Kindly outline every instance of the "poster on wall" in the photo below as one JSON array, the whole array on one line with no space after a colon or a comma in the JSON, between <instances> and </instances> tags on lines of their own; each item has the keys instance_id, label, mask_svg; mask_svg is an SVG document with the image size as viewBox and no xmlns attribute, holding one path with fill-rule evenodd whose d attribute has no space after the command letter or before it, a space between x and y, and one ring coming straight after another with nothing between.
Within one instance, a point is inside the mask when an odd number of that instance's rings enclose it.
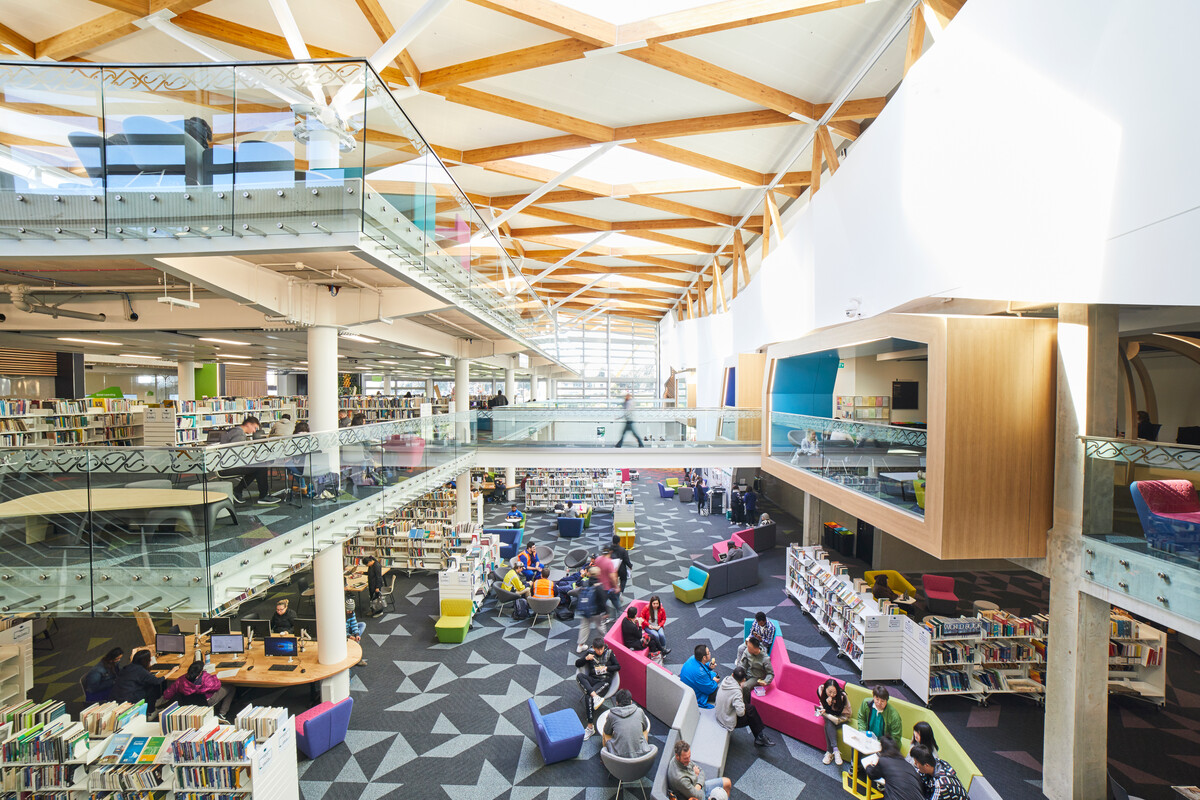
<instances>
[{"instance_id":1,"label":"poster on wall","mask_svg":"<svg viewBox=\"0 0 1200 800\"><path fill-rule=\"evenodd\" d=\"M362 377L361 373L339 373L338 382L338 393L342 396L358 395L362 394Z\"/></svg>"}]
</instances>

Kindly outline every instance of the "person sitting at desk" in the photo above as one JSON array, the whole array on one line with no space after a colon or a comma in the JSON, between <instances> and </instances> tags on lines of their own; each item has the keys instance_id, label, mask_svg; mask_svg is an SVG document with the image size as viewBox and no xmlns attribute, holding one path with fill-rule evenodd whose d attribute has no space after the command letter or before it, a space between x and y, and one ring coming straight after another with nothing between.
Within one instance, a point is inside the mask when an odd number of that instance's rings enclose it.
<instances>
[{"instance_id":1,"label":"person sitting at desk","mask_svg":"<svg viewBox=\"0 0 1200 800\"><path fill-rule=\"evenodd\" d=\"M492 494L488 498L488 502L504 502L507 498L507 484L502 474L496 474L494 481L494 486Z\"/></svg>"},{"instance_id":2,"label":"person sitting at desk","mask_svg":"<svg viewBox=\"0 0 1200 800\"><path fill-rule=\"evenodd\" d=\"M170 684L163 693L163 702L177 701L182 705L205 705L216 708L218 716L223 719L227 717L234 698L233 692L229 687L223 686L220 680L213 674L205 670L203 662L194 661L189 667L185 676L179 678Z\"/></svg>"},{"instance_id":3,"label":"person sitting at desk","mask_svg":"<svg viewBox=\"0 0 1200 800\"><path fill-rule=\"evenodd\" d=\"M535 580L540 574L544 566L537 556L536 550L536 546L531 540L518 555L516 568L520 571L522 578L527 581Z\"/></svg>"},{"instance_id":4,"label":"person sitting at desk","mask_svg":"<svg viewBox=\"0 0 1200 800\"><path fill-rule=\"evenodd\" d=\"M881 747L876 762L866 766L866 772L872 778L877 780L881 779L885 781L884 800L925 800L924 788L916 770L904 760L894 738L886 736L879 739Z\"/></svg>"},{"instance_id":5,"label":"person sitting at desk","mask_svg":"<svg viewBox=\"0 0 1200 800\"><path fill-rule=\"evenodd\" d=\"M351 639L356 642L360 642L361 638L366 626L366 622L358 622L356 618L355 611L356 604L353 599L347 598L345 602L346 618L346 626L347 638Z\"/></svg>"},{"instance_id":6,"label":"person sitting at desk","mask_svg":"<svg viewBox=\"0 0 1200 800\"><path fill-rule=\"evenodd\" d=\"M514 502L506 516L506 520L514 523L519 528L521 523L524 521L524 514L519 510L517 505Z\"/></svg>"},{"instance_id":7,"label":"person sitting at desk","mask_svg":"<svg viewBox=\"0 0 1200 800\"><path fill-rule=\"evenodd\" d=\"M114 647L84 676L83 683L86 702L91 703L104 702L108 700L112 688L120 672L119 663L125 652L119 647Z\"/></svg>"},{"instance_id":8,"label":"person sitting at desk","mask_svg":"<svg viewBox=\"0 0 1200 800\"><path fill-rule=\"evenodd\" d=\"M864 699L860 705L855 724L858 730L872 732L879 740L888 737L899 742L902 735L902 722L899 712L889 706L890 695L886 687L876 685L872 691L872 696Z\"/></svg>"},{"instance_id":9,"label":"person sitting at desk","mask_svg":"<svg viewBox=\"0 0 1200 800\"><path fill-rule=\"evenodd\" d=\"M297 423L294 422L290 414L284 412L273 426L271 432L271 437L286 437L294 434Z\"/></svg>"},{"instance_id":10,"label":"person sitting at desk","mask_svg":"<svg viewBox=\"0 0 1200 800\"><path fill-rule=\"evenodd\" d=\"M275 612L271 618L269 624L269 631L273 634L294 634L296 626L296 616L295 612L289 609L289 601L286 599L281 599L276 603Z\"/></svg>"},{"instance_id":11,"label":"person sitting at desk","mask_svg":"<svg viewBox=\"0 0 1200 800\"><path fill-rule=\"evenodd\" d=\"M968 800L968 795L953 767L947 762L936 757L927 746L918 743L911 746L909 759L913 762L923 784L924 796L930 800Z\"/></svg>"},{"instance_id":12,"label":"person sitting at desk","mask_svg":"<svg viewBox=\"0 0 1200 800\"><path fill-rule=\"evenodd\" d=\"M146 701L148 714L153 710L161 694L165 681L163 677L153 674L149 669L152 659L149 649L143 649L134 654L131 662L121 670L110 691L110 700L124 702Z\"/></svg>"}]
</instances>

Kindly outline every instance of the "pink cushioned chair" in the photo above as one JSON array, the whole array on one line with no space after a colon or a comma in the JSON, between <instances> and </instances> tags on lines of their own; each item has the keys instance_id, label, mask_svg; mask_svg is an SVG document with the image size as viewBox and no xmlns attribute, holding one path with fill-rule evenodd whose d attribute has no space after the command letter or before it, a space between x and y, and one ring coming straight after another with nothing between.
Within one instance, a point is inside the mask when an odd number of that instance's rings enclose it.
<instances>
[{"instance_id":1,"label":"pink cushioned chair","mask_svg":"<svg viewBox=\"0 0 1200 800\"><path fill-rule=\"evenodd\" d=\"M784 641L778 634L771 650L771 662L775 677L762 696L752 694L751 700L766 725L801 741L823 750L826 746L823 720L815 716L813 709L817 702L818 688L831 676L791 663Z\"/></svg>"},{"instance_id":2,"label":"pink cushioned chair","mask_svg":"<svg viewBox=\"0 0 1200 800\"><path fill-rule=\"evenodd\" d=\"M929 611L933 614L951 616L957 615L957 608L959 599L954 592L955 581L953 577L928 574L922 576L922 584L927 600Z\"/></svg>"},{"instance_id":3,"label":"pink cushioned chair","mask_svg":"<svg viewBox=\"0 0 1200 800\"><path fill-rule=\"evenodd\" d=\"M297 747L312 760L345 740L354 701L351 696L337 703L324 702L296 716L295 721Z\"/></svg>"},{"instance_id":4,"label":"pink cushioned chair","mask_svg":"<svg viewBox=\"0 0 1200 800\"><path fill-rule=\"evenodd\" d=\"M604 638L607 645L620 665L621 687L630 691L636 704L646 706L646 672L650 662L648 649L634 651L624 647L619 618L610 628ZM632 601L633 606L639 612L647 605L647 601Z\"/></svg>"}]
</instances>

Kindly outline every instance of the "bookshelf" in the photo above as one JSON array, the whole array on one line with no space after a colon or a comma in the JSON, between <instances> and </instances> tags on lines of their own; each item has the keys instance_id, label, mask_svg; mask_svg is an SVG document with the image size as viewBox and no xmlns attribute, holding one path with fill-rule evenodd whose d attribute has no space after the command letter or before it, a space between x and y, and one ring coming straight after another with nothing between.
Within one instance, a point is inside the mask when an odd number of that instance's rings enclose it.
<instances>
[{"instance_id":1,"label":"bookshelf","mask_svg":"<svg viewBox=\"0 0 1200 800\"><path fill-rule=\"evenodd\" d=\"M920 623L910 619L905 622L903 681L928 705L934 697L948 695L967 695L984 705L992 695L1014 694L1032 697L1040 702L1044 699L1047 619L1044 615L1023 618L1001 611L984 611L980 615L953 618L930 616Z\"/></svg>"},{"instance_id":2,"label":"bookshelf","mask_svg":"<svg viewBox=\"0 0 1200 800\"><path fill-rule=\"evenodd\" d=\"M28 400L14 399L0 400L0 447L37 446L134 446L143 444L143 406L132 401L118 398L94 398L81 400Z\"/></svg>"},{"instance_id":3,"label":"bookshelf","mask_svg":"<svg viewBox=\"0 0 1200 800\"><path fill-rule=\"evenodd\" d=\"M586 503L597 509L612 510L617 503L628 502L633 492L621 480L621 471L614 469L534 469L529 471L530 476L525 489L525 511L549 511L556 501L571 500Z\"/></svg>"},{"instance_id":4,"label":"bookshelf","mask_svg":"<svg viewBox=\"0 0 1200 800\"><path fill-rule=\"evenodd\" d=\"M439 573L439 600L462 598L471 599L474 611L478 611L489 591L488 577L500 560L499 550L500 544L498 536L480 534L476 528L470 534L461 552L452 555L447 568Z\"/></svg>"},{"instance_id":5,"label":"bookshelf","mask_svg":"<svg viewBox=\"0 0 1200 800\"><path fill-rule=\"evenodd\" d=\"M890 423L890 396L855 395L857 396L837 396L836 401L837 418L886 424Z\"/></svg>"},{"instance_id":6,"label":"bookshelf","mask_svg":"<svg viewBox=\"0 0 1200 800\"><path fill-rule=\"evenodd\" d=\"M447 567L449 557L457 548L461 548L464 536L469 540L470 528L455 528L454 517L457 499L455 490L444 487L439 487L359 532L343 546L344 565L350 566L367 555L375 554L382 567L409 573L416 571L441 571Z\"/></svg>"},{"instance_id":7,"label":"bookshelf","mask_svg":"<svg viewBox=\"0 0 1200 800\"><path fill-rule=\"evenodd\" d=\"M0 708L21 702L33 687L32 622L27 620L21 621L14 620L12 624L0 631Z\"/></svg>"},{"instance_id":8,"label":"bookshelf","mask_svg":"<svg viewBox=\"0 0 1200 800\"><path fill-rule=\"evenodd\" d=\"M362 414L368 422L375 422L414 418L419 417L421 404L424 400L424 396L416 396L409 398L400 396L354 395L339 397L339 410L347 410L353 415Z\"/></svg>"},{"instance_id":9,"label":"bookshelf","mask_svg":"<svg viewBox=\"0 0 1200 800\"><path fill-rule=\"evenodd\" d=\"M804 547L793 545L787 551L787 573L785 593L816 621L818 627L835 642L840 655L851 661L862 674L863 680L893 680L901 677L901 662L900 629L906 617L892 615L892 609L881 608L869 594L865 582L851 579L842 564L829 560L827 551L820 547Z\"/></svg>"},{"instance_id":10,"label":"bookshelf","mask_svg":"<svg viewBox=\"0 0 1200 800\"><path fill-rule=\"evenodd\" d=\"M1108 685L1110 692L1135 696L1161 706L1165 705L1166 669L1165 665L1167 649L1165 632L1131 617L1124 610L1113 607L1110 614L1109 666Z\"/></svg>"}]
</instances>

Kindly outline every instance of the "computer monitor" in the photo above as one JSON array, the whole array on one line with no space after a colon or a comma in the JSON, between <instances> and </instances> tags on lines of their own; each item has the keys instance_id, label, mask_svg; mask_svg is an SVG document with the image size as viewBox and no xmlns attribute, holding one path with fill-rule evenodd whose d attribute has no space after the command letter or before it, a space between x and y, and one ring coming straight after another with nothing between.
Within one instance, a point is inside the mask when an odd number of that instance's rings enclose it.
<instances>
[{"instance_id":1,"label":"computer monitor","mask_svg":"<svg viewBox=\"0 0 1200 800\"><path fill-rule=\"evenodd\" d=\"M214 634L210 637L211 651L214 654L240 654L244 652L244 640L242 634L234 634L230 635L220 634Z\"/></svg>"},{"instance_id":2,"label":"computer monitor","mask_svg":"<svg viewBox=\"0 0 1200 800\"><path fill-rule=\"evenodd\" d=\"M181 655L186 653L186 636L182 634L157 634L156 639L155 650L158 655Z\"/></svg>"},{"instance_id":3,"label":"computer monitor","mask_svg":"<svg viewBox=\"0 0 1200 800\"><path fill-rule=\"evenodd\" d=\"M297 655L297 640L292 637L271 636L264 639L264 651L266 656L287 657L293 657Z\"/></svg>"}]
</instances>

